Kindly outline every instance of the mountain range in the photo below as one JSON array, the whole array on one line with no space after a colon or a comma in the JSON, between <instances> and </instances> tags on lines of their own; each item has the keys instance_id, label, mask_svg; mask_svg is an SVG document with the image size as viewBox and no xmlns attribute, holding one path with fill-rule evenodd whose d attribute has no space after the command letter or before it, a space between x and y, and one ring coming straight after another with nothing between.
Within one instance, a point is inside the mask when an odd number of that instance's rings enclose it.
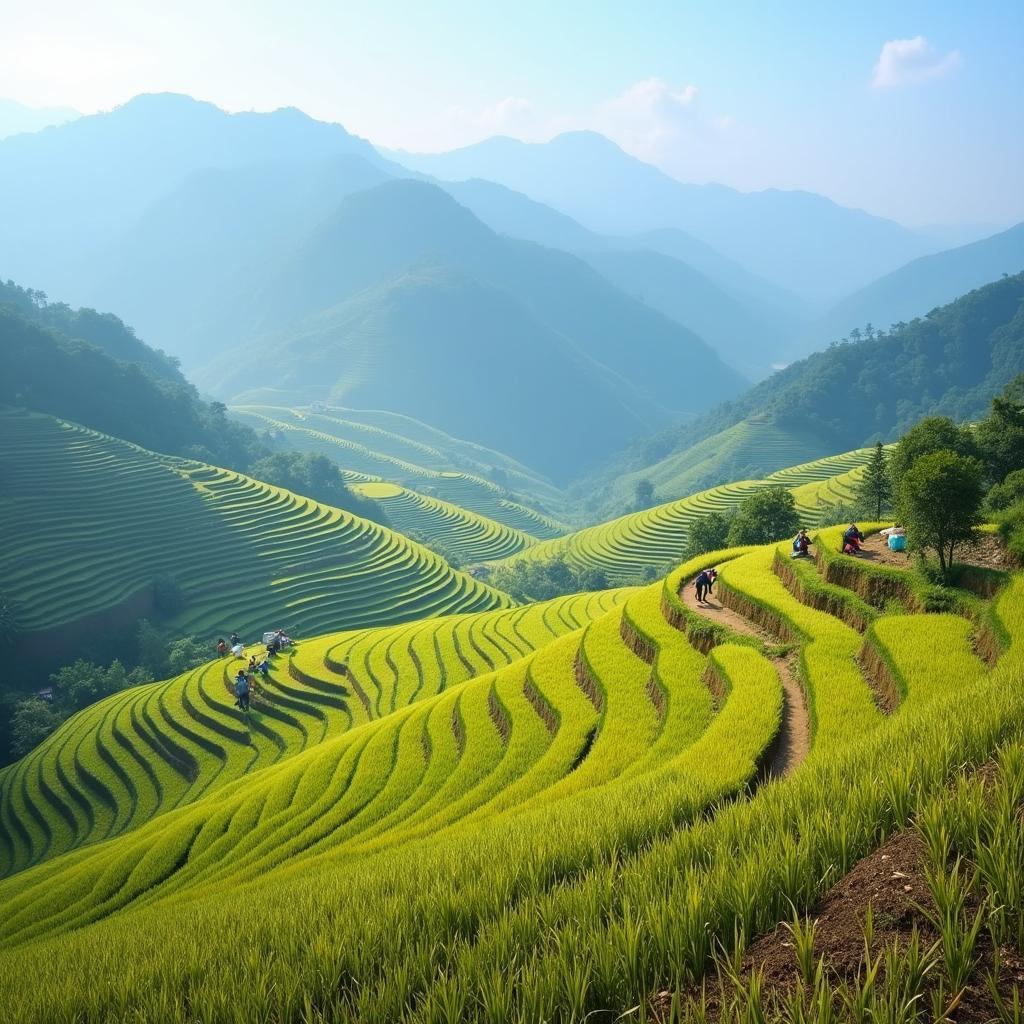
<instances>
[{"instance_id":1,"label":"mountain range","mask_svg":"<svg viewBox=\"0 0 1024 1024\"><path fill-rule=\"evenodd\" d=\"M772 189L745 194L718 184L699 185L681 182L627 154L609 140L594 132L569 132L544 143L526 143L500 136L448 153L419 155L393 151L387 155L406 166L448 180L480 178L496 181L566 213L597 232L630 235L667 228L686 231L782 288L793 291L819 309L888 271L936 248L935 243L892 221L841 206L818 194Z\"/></svg>"}]
</instances>

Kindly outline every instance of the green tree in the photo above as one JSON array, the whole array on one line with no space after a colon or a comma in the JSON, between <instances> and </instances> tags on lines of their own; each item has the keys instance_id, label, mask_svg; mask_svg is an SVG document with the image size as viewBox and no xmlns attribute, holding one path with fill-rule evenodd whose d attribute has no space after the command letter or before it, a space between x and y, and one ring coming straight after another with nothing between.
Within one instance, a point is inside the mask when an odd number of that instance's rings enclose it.
<instances>
[{"instance_id":1,"label":"green tree","mask_svg":"<svg viewBox=\"0 0 1024 1024\"><path fill-rule=\"evenodd\" d=\"M929 417L922 420L908 431L900 440L890 458L890 477L894 489L898 489L903 477L921 456L942 451L949 451L965 456L978 458L978 446L970 429L956 424L948 417Z\"/></svg>"},{"instance_id":2,"label":"green tree","mask_svg":"<svg viewBox=\"0 0 1024 1024\"><path fill-rule=\"evenodd\" d=\"M1001 512L1018 503L1024 501L1024 469L1019 469L1007 474L1003 482L995 485L989 490L985 500L986 509L990 512Z\"/></svg>"},{"instance_id":3,"label":"green tree","mask_svg":"<svg viewBox=\"0 0 1024 1024\"><path fill-rule=\"evenodd\" d=\"M635 509L639 511L649 508L654 504L654 487L651 481L645 477L637 481L635 485Z\"/></svg>"},{"instance_id":4,"label":"green tree","mask_svg":"<svg viewBox=\"0 0 1024 1024\"><path fill-rule=\"evenodd\" d=\"M971 539L980 520L980 509L983 495L982 480L983 471L980 460L951 451L939 451L920 456L901 478L897 494L897 510L906 527L910 543L922 550L932 550L937 553L941 570L945 574L952 563L957 545Z\"/></svg>"},{"instance_id":5,"label":"green tree","mask_svg":"<svg viewBox=\"0 0 1024 1024\"><path fill-rule=\"evenodd\" d=\"M857 503L864 509L865 514L872 515L876 520L881 518L883 509L889 506L891 495L891 484L886 453L882 442L877 442L865 472L857 488Z\"/></svg>"},{"instance_id":6,"label":"green tree","mask_svg":"<svg viewBox=\"0 0 1024 1024\"><path fill-rule=\"evenodd\" d=\"M181 674L210 660L212 653L209 644L194 636L185 636L172 641L169 645L167 651L167 661L170 674L175 675Z\"/></svg>"},{"instance_id":7,"label":"green tree","mask_svg":"<svg viewBox=\"0 0 1024 1024\"><path fill-rule=\"evenodd\" d=\"M728 542L730 523L730 517L718 512L712 512L693 521L688 528L686 545L684 551L684 559L688 560L698 555L724 548Z\"/></svg>"},{"instance_id":8,"label":"green tree","mask_svg":"<svg viewBox=\"0 0 1024 1024\"><path fill-rule=\"evenodd\" d=\"M1024 468L1024 373L1016 377L1007 385L1002 394L993 398L989 416L977 424L976 433L977 442L985 467L985 474L989 484L1000 484L1012 471Z\"/></svg>"},{"instance_id":9,"label":"green tree","mask_svg":"<svg viewBox=\"0 0 1024 1024\"><path fill-rule=\"evenodd\" d=\"M753 494L742 503L737 514L731 522L728 533L728 544L732 546L767 543L779 540L796 533L799 523L793 495L784 487L772 487Z\"/></svg>"},{"instance_id":10,"label":"green tree","mask_svg":"<svg viewBox=\"0 0 1024 1024\"><path fill-rule=\"evenodd\" d=\"M46 701L34 696L17 702L14 706L11 727L11 753L16 757L20 757L27 753L50 734L61 724L62 715Z\"/></svg>"}]
</instances>

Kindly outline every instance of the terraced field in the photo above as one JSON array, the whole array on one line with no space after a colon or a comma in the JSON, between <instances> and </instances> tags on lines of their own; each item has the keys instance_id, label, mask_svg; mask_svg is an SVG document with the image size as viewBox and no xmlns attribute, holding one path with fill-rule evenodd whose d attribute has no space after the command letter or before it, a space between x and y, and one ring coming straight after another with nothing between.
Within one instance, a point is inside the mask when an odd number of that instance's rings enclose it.
<instances>
[{"instance_id":1,"label":"terraced field","mask_svg":"<svg viewBox=\"0 0 1024 1024\"><path fill-rule=\"evenodd\" d=\"M604 591L516 609L427 619L407 625L327 635L299 643L287 656L275 655L270 673L260 681L249 716L234 708L233 676L246 659L224 658L164 683L133 688L88 708L16 766L0 770L0 874L7 874L80 846L128 831L155 816L193 802L264 767L280 763L306 749L518 659L564 633L575 631L625 599L626 591Z\"/></svg>"},{"instance_id":2,"label":"terraced field","mask_svg":"<svg viewBox=\"0 0 1024 1024\"><path fill-rule=\"evenodd\" d=\"M721 588L712 606L696 611L686 589L696 562L647 587L521 609L320 638L280 661L248 719L228 706L222 662L179 680L118 695L69 721L48 744L0 776L8 870L29 864L0 883L0 995L14 1020L254 1020L577 1021L595 1013L615 1016L702 978L718 941L728 949L812 902L825 886L942 792L965 763L981 763L1024 731L1024 576L1013 577L991 602L963 593L952 615L893 614L892 590L873 586L874 568L831 553L830 538L821 538L822 561L794 564L775 546L716 553ZM118 749L114 727L133 730L135 752L106 765L99 749ZM157 804L149 772L161 780L179 778Z\"/></svg>"},{"instance_id":3,"label":"terraced field","mask_svg":"<svg viewBox=\"0 0 1024 1024\"><path fill-rule=\"evenodd\" d=\"M560 507L564 497L551 483L506 456L467 442L460 441L414 420L388 413L341 409L329 412L262 406L234 406L233 415L258 430L268 430L291 448L327 455L344 470L362 479L395 483L454 504L542 539L558 536L566 528L539 508ZM495 471L501 474L511 492L523 493L528 504L506 497L507 491L488 478Z\"/></svg>"},{"instance_id":4,"label":"terraced field","mask_svg":"<svg viewBox=\"0 0 1024 1024\"><path fill-rule=\"evenodd\" d=\"M375 501L383 508L391 525L402 534L430 543L440 544L446 554L455 553L465 562L480 562L504 558L521 551L538 542L535 537L458 506L389 483L373 482L354 485L354 490L362 496Z\"/></svg>"},{"instance_id":5,"label":"terraced field","mask_svg":"<svg viewBox=\"0 0 1024 1024\"><path fill-rule=\"evenodd\" d=\"M642 469L623 474L609 482L600 510L614 510L627 507L634 494L636 483L641 479L650 480L661 501L677 499L730 479L760 478L782 468L815 459L823 454L820 439L801 436L764 419L754 417L743 421L690 447L672 454L660 461Z\"/></svg>"},{"instance_id":6,"label":"terraced field","mask_svg":"<svg viewBox=\"0 0 1024 1024\"><path fill-rule=\"evenodd\" d=\"M655 569L662 573L679 561L685 546L689 525L696 519L713 512L727 513L738 508L742 501L758 490L773 486L785 486L793 490L799 512L808 526L815 526L828 521L831 507L852 503L856 486L872 449L863 449L813 461L778 472L763 480L741 481L709 489L679 500L666 503L535 545L515 557L542 561L556 557L564 557L577 568L598 568L613 581L634 580L646 570Z\"/></svg>"},{"instance_id":7,"label":"terraced field","mask_svg":"<svg viewBox=\"0 0 1024 1024\"><path fill-rule=\"evenodd\" d=\"M508 606L508 598L452 568L433 553L398 534L344 512L238 474L191 461L159 456L127 443L46 416L0 410L0 473L4 482L0 522L5 542L0 553L0 570L5 596L15 603L19 628L27 634L50 629L118 606L148 592L156 579L172 578L183 594L183 606L170 625L182 631L215 636L235 630L250 637L271 626L283 626L296 635L399 622L430 615Z\"/></svg>"}]
</instances>

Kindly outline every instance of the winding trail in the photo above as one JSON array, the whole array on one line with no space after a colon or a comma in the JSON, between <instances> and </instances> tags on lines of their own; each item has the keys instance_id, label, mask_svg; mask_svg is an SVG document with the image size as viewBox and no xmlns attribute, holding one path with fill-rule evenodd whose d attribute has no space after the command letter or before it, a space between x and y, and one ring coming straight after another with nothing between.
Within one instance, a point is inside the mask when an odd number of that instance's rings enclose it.
<instances>
[{"instance_id":1,"label":"winding trail","mask_svg":"<svg viewBox=\"0 0 1024 1024\"><path fill-rule=\"evenodd\" d=\"M765 767L767 778L778 778L790 775L802 762L810 751L810 721L805 693L796 673L797 657L796 652L772 659L783 686L783 714L779 733L769 752ZM737 633L768 643L779 642L776 638L712 596L704 604L698 603L692 581L686 580L681 588L680 596L686 607L697 615L731 629Z\"/></svg>"}]
</instances>

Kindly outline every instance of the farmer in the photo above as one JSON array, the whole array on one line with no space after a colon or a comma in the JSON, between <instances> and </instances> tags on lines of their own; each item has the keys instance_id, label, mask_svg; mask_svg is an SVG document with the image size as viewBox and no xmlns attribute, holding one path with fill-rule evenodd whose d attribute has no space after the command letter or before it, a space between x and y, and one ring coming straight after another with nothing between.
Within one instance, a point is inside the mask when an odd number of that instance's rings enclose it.
<instances>
[{"instance_id":1,"label":"farmer","mask_svg":"<svg viewBox=\"0 0 1024 1024\"><path fill-rule=\"evenodd\" d=\"M227 653L227 644L223 638L218 638L216 649L218 657L224 657Z\"/></svg>"},{"instance_id":2,"label":"farmer","mask_svg":"<svg viewBox=\"0 0 1024 1024\"><path fill-rule=\"evenodd\" d=\"M247 713L249 709L250 681L244 670L240 669L237 674L235 682L236 706Z\"/></svg>"},{"instance_id":3,"label":"farmer","mask_svg":"<svg viewBox=\"0 0 1024 1024\"><path fill-rule=\"evenodd\" d=\"M712 568L708 568L701 571L697 576L695 580L695 584L697 599L698 603L705 603L707 594L709 595L717 576L716 570Z\"/></svg>"},{"instance_id":4,"label":"farmer","mask_svg":"<svg viewBox=\"0 0 1024 1024\"><path fill-rule=\"evenodd\" d=\"M851 523L849 527L845 532L843 536L843 545L842 549L843 553L853 555L859 554L864 536L855 523Z\"/></svg>"},{"instance_id":5,"label":"farmer","mask_svg":"<svg viewBox=\"0 0 1024 1024\"><path fill-rule=\"evenodd\" d=\"M270 666L271 668L269 657L264 657L263 661L257 666L259 672L265 677L269 676Z\"/></svg>"},{"instance_id":6,"label":"farmer","mask_svg":"<svg viewBox=\"0 0 1024 1024\"><path fill-rule=\"evenodd\" d=\"M809 553L810 541L806 529L801 529L793 541L791 557L792 559L807 557Z\"/></svg>"}]
</instances>

